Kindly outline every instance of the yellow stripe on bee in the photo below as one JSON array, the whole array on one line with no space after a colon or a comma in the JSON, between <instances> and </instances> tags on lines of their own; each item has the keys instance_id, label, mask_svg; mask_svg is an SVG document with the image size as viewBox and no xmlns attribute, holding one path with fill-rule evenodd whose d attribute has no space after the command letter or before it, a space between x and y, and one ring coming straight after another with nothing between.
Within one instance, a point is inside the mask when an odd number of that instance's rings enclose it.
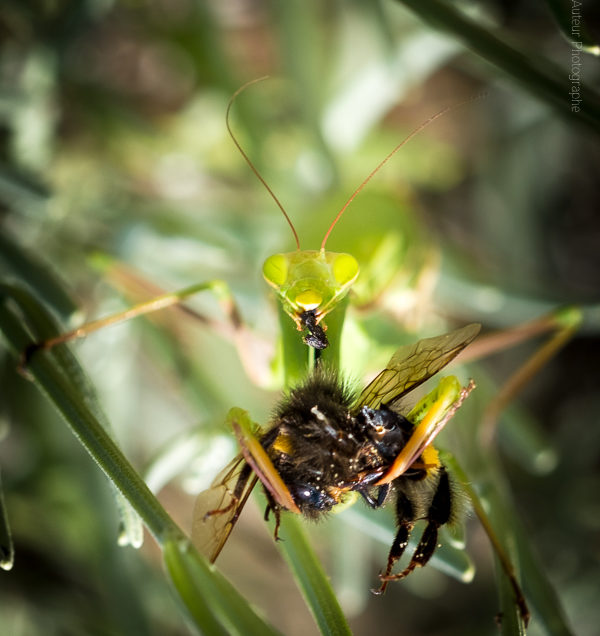
<instances>
[{"instance_id":1,"label":"yellow stripe on bee","mask_svg":"<svg viewBox=\"0 0 600 636\"><path fill-rule=\"evenodd\" d=\"M425 465L427 472L437 469L441 464L438 451L431 445L424 449L421 455L424 466Z\"/></svg>"},{"instance_id":2,"label":"yellow stripe on bee","mask_svg":"<svg viewBox=\"0 0 600 636\"><path fill-rule=\"evenodd\" d=\"M272 445L271 448L276 451L284 454L291 455L293 450L290 441L290 437L283 434L279 434Z\"/></svg>"}]
</instances>

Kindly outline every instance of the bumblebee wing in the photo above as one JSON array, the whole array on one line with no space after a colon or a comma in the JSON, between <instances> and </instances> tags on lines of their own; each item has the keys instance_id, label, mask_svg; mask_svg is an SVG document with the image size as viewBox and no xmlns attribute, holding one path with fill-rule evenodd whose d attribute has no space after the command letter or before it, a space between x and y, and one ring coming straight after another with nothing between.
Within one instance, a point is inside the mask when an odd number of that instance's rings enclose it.
<instances>
[{"instance_id":1,"label":"bumblebee wing","mask_svg":"<svg viewBox=\"0 0 600 636\"><path fill-rule=\"evenodd\" d=\"M258 479L244 459L241 453L224 469L217 476L209 488L198 495L194 508L192 528L192 541L196 548L213 563L218 556L229 536L248 498Z\"/></svg>"},{"instance_id":2,"label":"bumblebee wing","mask_svg":"<svg viewBox=\"0 0 600 636\"><path fill-rule=\"evenodd\" d=\"M409 392L434 375L456 357L479 333L481 326L477 324L471 324L441 336L423 339L414 344L400 347L390 360L387 366L361 393L358 404L376 409L382 405L396 402Z\"/></svg>"}]
</instances>

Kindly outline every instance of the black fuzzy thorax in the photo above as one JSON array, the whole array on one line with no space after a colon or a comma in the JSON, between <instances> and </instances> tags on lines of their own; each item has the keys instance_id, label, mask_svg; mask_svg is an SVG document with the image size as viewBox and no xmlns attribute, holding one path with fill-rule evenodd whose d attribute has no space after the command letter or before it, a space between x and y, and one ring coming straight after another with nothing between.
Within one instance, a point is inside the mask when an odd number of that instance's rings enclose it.
<instances>
[{"instance_id":1,"label":"black fuzzy thorax","mask_svg":"<svg viewBox=\"0 0 600 636\"><path fill-rule=\"evenodd\" d=\"M301 511L306 515L313 518L329 510L342 499L344 493L353 490L367 494L375 488L371 485L385 472L406 442L413 427L402 415L384 407L375 411L366 407L356 408L356 395L336 372L328 369L318 368L304 383L291 391L276 408L272 421L272 428L262 437L261 442Z\"/></svg>"}]
</instances>

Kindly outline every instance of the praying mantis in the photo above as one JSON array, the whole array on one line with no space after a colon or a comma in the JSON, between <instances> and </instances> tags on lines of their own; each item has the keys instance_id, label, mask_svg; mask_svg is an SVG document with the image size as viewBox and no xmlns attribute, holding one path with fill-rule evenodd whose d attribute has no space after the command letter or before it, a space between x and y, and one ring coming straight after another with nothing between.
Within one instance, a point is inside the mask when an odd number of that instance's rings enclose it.
<instances>
[{"instance_id":1,"label":"praying mantis","mask_svg":"<svg viewBox=\"0 0 600 636\"><path fill-rule=\"evenodd\" d=\"M325 282L323 288L289 292L289 288L282 292L282 288L291 270L295 267L315 269L323 264L328 265L324 247L330 232L326 233L320 250L302 253L298 263L292 261L301 250L290 254L278 254L268 259L263 270L266 279L280 294L279 310L284 331L283 340L283 366L286 385L293 386L299 382L316 359L333 364L342 349L341 330L345 306L348 301L347 294L358 274L358 265L350 254L334 255L330 271L335 284L325 277L318 279ZM192 295L202 291L210 290L215 294L223 308L232 332L237 335L244 329L239 312L227 287L220 281L212 281L193 286L175 294L166 294L161 297L139 305L129 311L108 319L103 319L58 337L48 339L31 347L25 353L21 364L25 369L38 354L40 349L51 350L57 345L90 333L115 321L123 320L178 304ZM432 120L444 114L440 112L413 133L393 150L369 176L349 200L348 205L371 177L406 141ZM251 443L241 427L237 435L249 457L254 457L248 450ZM454 387L450 390L450 403L446 409L451 409L458 400L461 390ZM417 405L421 410L428 411L432 405L431 398ZM311 342L320 345L325 344L325 338L328 345L320 349L311 346ZM326 298L323 311L318 313L322 298ZM529 336L532 330L524 329L520 337ZM468 338L464 337L461 342L466 345L472 338L470 333ZM295 272L291 277L295 282L299 277ZM445 413L439 417L438 422L444 421ZM298 326L304 331L303 337L298 332ZM316 350L321 350L321 354L317 357ZM338 217L345 211L345 205ZM547 328L541 325L539 331Z\"/></svg>"}]
</instances>

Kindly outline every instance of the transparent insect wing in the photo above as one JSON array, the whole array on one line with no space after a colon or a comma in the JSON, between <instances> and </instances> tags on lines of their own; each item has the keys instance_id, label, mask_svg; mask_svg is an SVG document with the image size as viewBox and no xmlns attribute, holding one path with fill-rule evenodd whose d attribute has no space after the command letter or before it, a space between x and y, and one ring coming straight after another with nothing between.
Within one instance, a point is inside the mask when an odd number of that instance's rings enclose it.
<instances>
[{"instance_id":1,"label":"transparent insect wing","mask_svg":"<svg viewBox=\"0 0 600 636\"><path fill-rule=\"evenodd\" d=\"M192 541L198 551L209 559L211 563L215 561L228 538L248 498L258 479L251 471L246 471L246 475L241 475L246 463L242 455L239 455L224 469L217 476L209 488L198 495L194 508L192 528Z\"/></svg>"},{"instance_id":2,"label":"transparent insect wing","mask_svg":"<svg viewBox=\"0 0 600 636\"><path fill-rule=\"evenodd\" d=\"M471 324L441 336L423 339L414 344L400 347L390 360L387 366L362 392L359 399L359 406L368 406L375 409L379 408L383 404L397 403L402 397L437 373L457 356L476 337L480 330L480 324Z\"/></svg>"}]
</instances>

